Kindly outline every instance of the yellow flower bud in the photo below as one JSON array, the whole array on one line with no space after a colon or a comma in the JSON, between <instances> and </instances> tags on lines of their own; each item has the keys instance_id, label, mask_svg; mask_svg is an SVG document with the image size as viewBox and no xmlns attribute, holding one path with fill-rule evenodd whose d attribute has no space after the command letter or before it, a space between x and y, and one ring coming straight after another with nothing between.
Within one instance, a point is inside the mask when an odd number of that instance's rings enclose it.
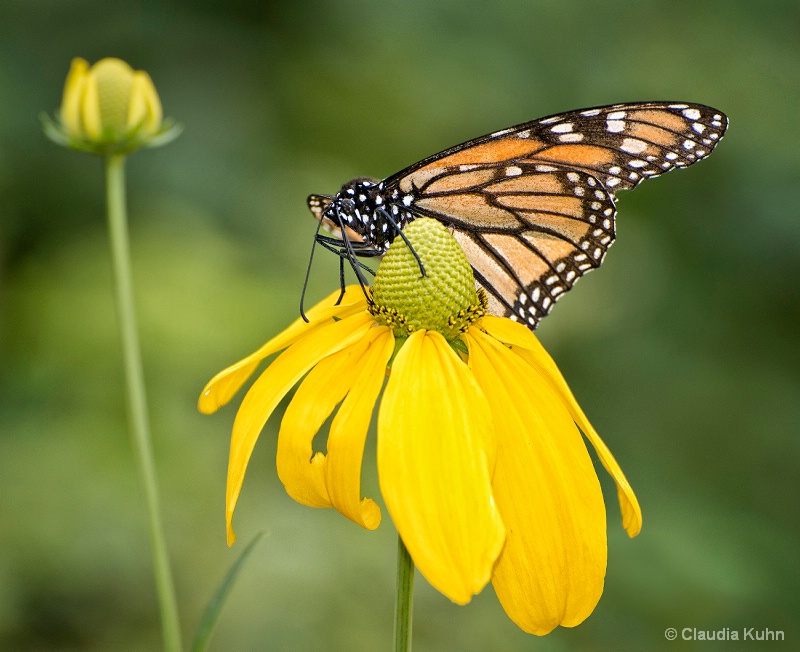
<instances>
[{"instance_id":1,"label":"yellow flower bud","mask_svg":"<svg viewBox=\"0 0 800 652\"><path fill-rule=\"evenodd\" d=\"M148 74L143 71L135 71L125 62L116 58L105 58L91 66L83 58L75 58L66 79L58 124L45 118L45 131L54 141L79 149L100 154L131 151L143 145L153 146L163 144L176 136L179 130L168 121L164 124L160 99Z\"/></svg>"}]
</instances>

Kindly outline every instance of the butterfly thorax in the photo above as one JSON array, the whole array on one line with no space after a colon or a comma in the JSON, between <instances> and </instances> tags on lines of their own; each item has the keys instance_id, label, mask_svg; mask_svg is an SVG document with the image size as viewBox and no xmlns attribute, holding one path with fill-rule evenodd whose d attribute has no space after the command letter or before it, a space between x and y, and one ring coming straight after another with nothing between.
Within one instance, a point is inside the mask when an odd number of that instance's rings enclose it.
<instances>
[{"instance_id":1,"label":"butterfly thorax","mask_svg":"<svg viewBox=\"0 0 800 652\"><path fill-rule=\"evenodd\" d=\"M398 231L411 221L414 217L403 203L397 192L386 192L383 182L368 178L356 178L344 185L327 206L323 215L337 227L347 227L360 236L364 243L371 246L378 255L386 252Z\"/></svg>"}]
</instances>

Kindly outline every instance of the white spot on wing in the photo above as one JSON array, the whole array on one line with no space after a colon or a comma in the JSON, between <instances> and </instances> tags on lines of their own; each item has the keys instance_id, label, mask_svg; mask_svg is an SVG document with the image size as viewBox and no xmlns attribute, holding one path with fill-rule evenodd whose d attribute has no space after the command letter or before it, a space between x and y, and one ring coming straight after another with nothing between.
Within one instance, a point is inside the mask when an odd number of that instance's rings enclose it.
<instances>
[{"instance_id":1,"label":"white spot on wing","mask_svg":"<svg viewBox=\"0 0 800 652\"><path fill-rule=\"evenodd\" d=\"M516 166L510 166L505 169L505 172L506 176L518 176L522 174L522 170L520 167Z\"/></svg>"},{"instance_id":2,"label":"white spot on wing","mask_svg":"<svg viewBox=\"0 0 800 652\"><path fill-rule=\"evenodd\" d=\"M682 111L682 114L686 117L692 120L698 120L701 116L700 111L696 109L692 108L687 108Z\"/></svg>"},{"instance_id":3,"label":"white spot on wing","mask_svg":"<svg viewBox=\"0 0 800 652\"><path fill-rule=\"evenodd\" d=\"M621 120L607 120L606 125L606 130L611 133L619 133L625 131L625 122Z\"/></svg>"},{"instance_id":4,"label":"white spot on wing","mask_svg":"<svg viewBox=\"0 0 800 652\"><path fill-rule=\"evenodd\" d=\"M620 148L627 153L632 154L639 154L643 152L647 149L647 144L643 141L638 139L632 138L624 138Z\"/></svg>"},{"instance_id":5,"label":"white spot on wing","mask_svg":"<svg viewBox=\"0 0 800 652\"><path fill-rule=\"evenodd\" d=\"M584 135L581 133L566 133L568 134L563 134L558 137L559 141L564 142L579 142L584 139Z\"/></svg>"},{"instance_id":6,"label":"white spot on wing","mask_svg":"<svg viewBox=\"0 0 800 652\"><path fill-rule=\"evenodd\" d=\"M572 132L573 128L573 123L562 123L554 126L550 129L551 132L560 134Z\"/></svg>"}]
</instances>

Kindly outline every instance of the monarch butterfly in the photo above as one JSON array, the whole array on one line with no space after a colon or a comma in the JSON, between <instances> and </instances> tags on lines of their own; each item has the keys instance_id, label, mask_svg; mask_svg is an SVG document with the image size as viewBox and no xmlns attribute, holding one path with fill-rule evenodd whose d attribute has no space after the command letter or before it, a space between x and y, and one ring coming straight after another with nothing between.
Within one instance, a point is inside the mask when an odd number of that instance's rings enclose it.
<instances>
[{"instance_id":1,"label":"monarch butterfly","mask_svg":"<svg viewBox=\"0 0 800 652\"><path fill-rule=\"evenodd\" d=\"M362 269L368 269L355 258L382 255L407 223L420 216L433 217L447 225L463 248L475 272L476 282L487 291L489 313L514 319L534 329L559 298L585 274L600 265L615 236L615 191L635 188L642 180L694 163L709 155L726 131L728 119L720 110L695 103L648 102L605 106L562 113L504 129L451 148L420 161L382 181L359 177L345 184L335 196L309 195L308 206L316 218L334 237L317 234L315 241L350 261L363 286Z\"/></svg>"}]
</instances>

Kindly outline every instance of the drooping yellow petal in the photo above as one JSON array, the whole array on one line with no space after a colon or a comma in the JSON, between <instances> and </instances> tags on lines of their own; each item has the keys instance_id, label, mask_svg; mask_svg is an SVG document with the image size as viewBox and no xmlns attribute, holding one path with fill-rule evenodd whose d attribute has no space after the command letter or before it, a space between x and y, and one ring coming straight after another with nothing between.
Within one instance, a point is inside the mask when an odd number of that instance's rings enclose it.
<instances>
[{"instance_id":1,"label":"drooping yellow petal","mask_svg":"<svg viewBox=\"0 0 800 652\"><path fill-rule=\"evenodd\" d=\"M61 121L73 136L78 137L83 136L80 116L82 97L84 92L89 65L87 61L81 58L73 58L65 84L60 112Z\"/></svg>"},{"instance_id":2,"label":"drooping yellow petal","mask_svg":"<svg viewBox=\"0 0 800 652\"><path fill-rule=\"evenodd\" d=\"M505 319L488 316L482 319L481 324L493 337L512 346L532 366L539 369L562 398L574 420L595 449L602 464L616 482L624 529L630 537L634 537L640 532L642 525L642 515L640 506L633 490L619 465L608 448L594 429L573 395L560 371L550 355L531 331L521 324Z\"/></svg>"},{"instance_id":3,"label":"drooping yellow petal","mask_svg":"<svg viewBox=\"0 0 800 652\"><path fill-rule=\"evenodd\" d=\"M483 588L490 578L492 567L502 547L505 533L492 493L491 478L494 461L494 428L487 402L470 371L438 332L419 330L411 335L396 355L380 407L378 421L378 468L381 492L398 531L418 569L433 586L456 603L464 604Z\"/></svg>"},{"instance_id":4,"label":"drooping yellow petal","mask_svg":"<svg viewBox=\"0 0 800 652\"><path fill-rule=\"evenodd\" d=\"M360 479L364 446L374 406L384 382L387 365L394 349L394 336L389 328L382 326L370 329L370 336L374 338L366 352L356 364L358 376L334 418L327 444L327 463L326 467L327 485L331 501L338 511L363 527L370 529L376 529L381 521L381 512L374 500L361 497Z\"/></svg>"},{"instance_id":5,"label":"drooping yellow petal","mask_svg":"<svg viewBox=\"0 0 800 652\"><path fill-rule=\"evenodd\" d=\"M332 507L325 480L326 456L320 451L315 454L313 450L313 440L320 428L349 390L355 380L358 370L355 365L367 347L366 337L346 348L322 359L311 369L298 388L283 417L278 437L277 454L277 467L278 475L289 495L300 503L313 507Z\"/></svg>"},{"instance_id":6,"label":"drooping yellow petal","mask_svg":"<svg viewBox=\"0 0 800 652\"><path fill-rule=\"evenodd\" d=\"M311 367L328 355L341 350L362 338L373 323L372 319L365 311L313 330L280 355L261 375L246 394L235 418L231 440L226 493L226 522L229 546L236 540L231 524L232 517L241 488L249 459L256 441L266 421L281 399Z\"/></svg>"},{"instance_id":7,"label":"drooping yellow petal","mask_svg":"<svg viewBox=\"0 0 800 652\"><path fill-rule=\"evenodd\" d=\"M334 305L341 292L336 291L307 311L308 323L300 318L296 319L292 324L253 353L215 375L206 385L198 401L198 409L205 414L211 414L228 402L255 370L261 361L268 356L285 348L313 330L329 324L333 318L342 319L365 309L366 302L360 286L348 286L339 305Z\"/></svg>"},{"instance_id":8,"label":"drooping yellow petal","mask_svg":"<svg viewBox=\"0 0 800 652\"><path fill-rule=\"evenodd\" d=\"M497 457L493 487L500 514L507 529L506 543L494 569L492 582L499 599L510 618L526 632L543 636L558 625L575 626L589 616L601 596L606 566L606 534L605 511L600 485L584 442L567 409L549 383L518 355L473 327L465 337L469 348L469 363L490 404L497 428Z\"/></svg>"}]
</instances>

